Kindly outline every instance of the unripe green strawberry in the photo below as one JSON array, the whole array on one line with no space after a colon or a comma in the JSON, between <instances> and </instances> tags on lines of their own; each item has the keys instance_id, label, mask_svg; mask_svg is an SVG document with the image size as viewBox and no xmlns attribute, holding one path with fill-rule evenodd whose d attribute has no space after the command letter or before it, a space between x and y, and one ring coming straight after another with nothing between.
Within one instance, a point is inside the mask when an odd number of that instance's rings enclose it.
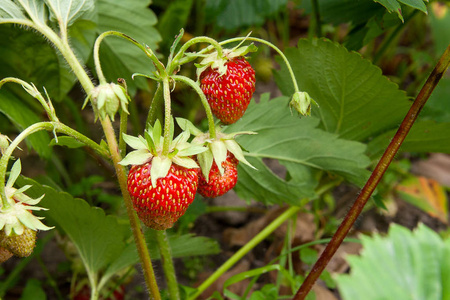
<instances>
[{"instance_id":1,"label":"unripe green strawberry","mask_svg":"<svg viewBox=\"0 0 450 300\"><path fill-rule=\"evenodd\" d=\"M203 174L199 174L199 184L198 191L202 196L212 198L220 196L226 193L230 190L236 185L237 181L237 166L239 162L232 153L228 151L227 155L226 160L222 162L223 174L221 174L217 166L216 162L214 162L209 173L208 181Z\"/></svg>"},{"instance_id":2,"label":"unripe green strawberry","mask_svg":"<svg viewBox=\"0 0 450 300\"><path fill-rule=\"evenodd\" d=\"M225 63L226 71L223 75L217 70L210 67L201 73L200 77L201 87L210 105L213 114L225 124L230 124L234 123L242 117L248 106L255 90L255 72L251 66L242 55L229 60Z\"/></svg>"},{"instance_id":3,"label":"unripe green strawberry","mask_svg":"<svg viewBox=\"0 0 450 300\"><path fill-rule=\"evenodd\" d=\"M176 164L172 164L166 176L158 179L153 187L150 172L152 164L149 162L142 165L131 167L128 177L128 189L132 199L134 208L142 222L149 227L158 230L164 230L172 227L175 222L184 214L188 207L194 200L198 184L198 169L187 169Z\"/></svg>"},{"instance_id":4,"label":"unripe green strawberry","mask_svg":"<svg viewBox=\"0 0 450 300\"><path fill-rule=\"evenodd\" d=\"M23 233L20 235L13 233L8 237L4 231L0 231L0 246L6 249L16 256L21 257L27 257L32 253L35 246L36 238L36 231L29 228L25 226Z\"/></svg>"}]
</instances>

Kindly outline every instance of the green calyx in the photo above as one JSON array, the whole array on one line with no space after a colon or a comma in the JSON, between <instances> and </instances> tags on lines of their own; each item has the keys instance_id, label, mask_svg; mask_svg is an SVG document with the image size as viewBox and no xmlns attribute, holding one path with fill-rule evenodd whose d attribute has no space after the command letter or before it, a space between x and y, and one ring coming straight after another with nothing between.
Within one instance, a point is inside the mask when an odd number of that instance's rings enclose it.
<instances>
[{"instance_id":1,"label":"green calyx","mask_svg":"<svg viewBox=\"0 0 450 300\"><path fill-rule=\"evenodd\" d=\"M182 129L188 131L195 136L192 143L207 147L207 150L197 155L197 159L201 168L203 174L206 180L209 181L209 174L214 161L215 162L221 175L225 174L222 165L222 163L226 160L228 151L232 153L238 161L242 162L252 168L257 169L244 158L244 153L241 147L235 140L236 136L244 134L258 134L250 131L236 132L227 134L222 132L220 128L216 126L216 137L212 140L209 133L203 133L193 125L190 121L181 118L177 118L177 122Z\"/></svg>"},{"instance_id":2,"label":"green calyx","mask_svg":"<svg viewBox=\"0 0 450 300\"><path fill-rule=\"evenodd\" d=\"M114 121L114 117L118 110L120 106L124 112L128 113L127 106L130 100L130 98L127 93L124 87L114 83L106 84L101 84L94 88L91 93L85 100L83 107L84 108L90 99L102 121L108 116Z\"/></svg>"},{"instance_id":3,"label":"green calyx","mask_svg":"<svg viewBox=\"0 0 450 300\"><path fill-rule=\"evenodd\" d=\"M209 68L216 70L221 75L225 74L227 70L226 63L234 58L244 56L250 52L257 52L257 47L253 44L249 44L251 45L239 47L239 45L232 49L223 49L223 56L219 56L217 50L205 56L202 61L198 64L196 64L197 70L198 79L203 72L204 71Z\"/></svg>"},{"instance_id":4,"label":"green calyx","mask_svg":"<svg viewBox=\"0 0 450 300\"><path fill-rule=\"evenodd\" d=\"M188 169L199 168L198 164L190 157L208 150L207 148L201 145L189 143L190 134L189 131L184 131L178 135L175 139L173 139L174 127L173 120L170 125L170 142L168 155L163 155L163 137L161 136L162 130L161 123L157 120L154 126L150 126L144 133L144 136L140 136L136 137L125 134L123 134L124 141L135 150L128 153L120 163L122 165L141 165L151 161L152 163L150 174L151 178L152 186L156 186L156 179L166 177L172 163Z\"/></svg>"},{"instance_id":5,"label":"green calyx","mask_svg":"<svg viewBox=\"0 0 450 300\"><path fill-rule=\"evenodd\" d=\"M0 152L2 155L7 148L8 148L10 140L8 137L9 136L4 135L0 133Z\"/></svg>"},{"instance_id":6,"label":"green calyx","mask_svg":"<svg viewBox=\"0 0 450 300\"><path fill-rule=\"evenodd\" d=\"M20 160L17 160L12 167L8 180L5 187L6 195L6 200L9 205L0 207L0 230L3 230L7 236L14 235L22 235L26 227L32 230L49 230L53 228L45 225L39 220L43 217L34 216L30 211L45 210L45 208L34 206L41 201L44 195L36 199L31 198L23 193L31 187L31 185L27 185L19 189L15 189L13 186L15 182L20 174L21 168Z\"/></svg>"}]
</instances>

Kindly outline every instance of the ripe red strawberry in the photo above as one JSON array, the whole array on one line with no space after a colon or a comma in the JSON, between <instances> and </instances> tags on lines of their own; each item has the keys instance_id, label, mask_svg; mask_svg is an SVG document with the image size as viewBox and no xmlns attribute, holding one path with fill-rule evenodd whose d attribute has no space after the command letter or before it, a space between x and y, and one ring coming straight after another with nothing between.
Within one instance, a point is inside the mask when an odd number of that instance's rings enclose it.
<instances>
[{"instance_id":1,"label":"ripe red strawberry","mask_svg":"<svg viewBox=\"0 0 450 300\"><path fill-rule=\"evenodd\" d=\"M232 153L228 151L227 154L226 160L222 162L222 166L224 170L223 174L220 173L216 163L214 161L209 174L209 181L206 181L206 179L202 173L199 176L199 186L198 191L202 196L212 198L220 196L224 194L230 190L236 185L237 181L237 166L239 162Z\"/></svg>"},{"instance_id":2,"label":"ripe red strawberry","mask_svg":"<svg viewBox=\"0 0 450 300\"><path fill-rule=\"evenodd\" d=\"M30 255L33 251L35 246L36 238L36 231L29 228L25 227L23 232L21 235L17 235L14 233L7 237L4 231L0 231L0 247L4 248L16 256L21 257L26 257Z\"/></svg>"},{"instance_id":3,"label":"ripe red strawberry","mask_svg":"<svg viewBox=\"0 0 450 300\"><path fill-rule=\"evenodd\" d=\"M204 71L200 75L201 88L207 99L213 113L217 117L225 124L230 124L234 123L243 116L249 104L255 89L255 71L242 55L228 60L225 64L226 68L226 73L222 74L216 69L209 67Z\"/></svg>"},{"instance_id":4,"label":"ripe red strawberry","mask_svg":"<svg viewBox=\"0 0 450 300\"><path fill-rule=\"evenodd\" d=\"M128 190L132 199L134 208L142 222L147 226L157 230L164 230L173 226L174 223L184 214L188 207L193 201L197 190L198 182L198 169L188 169L175 164L172 164L166 176L161 178L158 178L154 187L152 186L150 172L152 163L151 161L141 165L132 166L128 176Z\"/></svg>"}]
</instances>

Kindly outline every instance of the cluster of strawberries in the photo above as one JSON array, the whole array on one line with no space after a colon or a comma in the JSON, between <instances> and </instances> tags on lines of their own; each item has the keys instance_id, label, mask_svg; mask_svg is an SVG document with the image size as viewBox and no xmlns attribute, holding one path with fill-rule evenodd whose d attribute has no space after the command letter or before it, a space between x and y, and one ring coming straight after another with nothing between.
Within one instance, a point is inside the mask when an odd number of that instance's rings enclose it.
<instances>
[{"instance_id":1,"label":"cluster of strawberries","mask_svg":"<svg viewBox=\"0 0 450 300\"><path fill-rule=\"evenodd\" d=\"M184 132L172 142L168 157L161 157L160 136L160 125L156 123L144 137L137 138L126 136L125 141L136 150L128 154L121 163L125 165L132 165L128 177L128 190L131 196L136 213L146 226L159 230L164 230L171 227L185 212L194 199L197 191L204 197L214 198L223 195L234 187L237 181L237 166L240 161L250 165L244 158L241 148L234 140L235 134L225 134L217 130L215 138L211 138L208 134L202 134L187 120L177 119L179 126L196 136L191 143L199 146L193 148L186 146L188 135ZM215 66L210 66L203 70L199 77L201 89L205 95L213 113L224 125L232 124L241 118L247 109L255 89L255 71L243 56L232 57L226 57L221 73Z\"/></svg>"}]
</instances>

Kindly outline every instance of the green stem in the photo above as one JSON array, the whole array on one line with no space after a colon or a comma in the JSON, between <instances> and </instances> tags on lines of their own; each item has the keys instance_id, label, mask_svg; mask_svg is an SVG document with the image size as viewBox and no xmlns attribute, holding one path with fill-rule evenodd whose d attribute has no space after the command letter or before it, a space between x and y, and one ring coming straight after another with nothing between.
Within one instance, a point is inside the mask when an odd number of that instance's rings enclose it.
<instances>
[{"instance_id":1,"label":"green stem","mask_svg":"<svg viewBox=\"0 0 450 300\"><path fill-rule=\"evenodd\" d=\"M207 100L205 95L201 89L198 84L191 79L187 77L178 75L173 75L170 77L174 79L174 80L182 82L188 85L194 89L200 97L201 101L206 113L208 121L209 130L210 138L215 140L216 136L215 125L213 115L209 104Z\"/></svg>"},{"instance_id":2,"label":"green stem","mask_svg":"<svg viewBox=\"0 0 450 300\"><path fill-rule=\"evenodd\" d=\"M177 282L175 269L173 263L172 255L170 246L167 235L167 233L164 229L163 231L156 231L156 237L158 244L161 256L161 260L163 268L167 283L169 294L169 299L174 300L180 300L180 295Z\"/></svg>"},{"instance_id":3,"label":"green stem","mask_svg":"<svg viewBox=\"0 0 450 300\"><path fill-rule=\"evenodd\" d=\"M119 138L119 152L121 157L125 156L126 152L126 144L123 138L123 133L127 133L128 117L128 113L126 112L122 109L120 109L120 117ZM121 85L127 92L127 86L125 81L122 77L118 79L118 84Z\"/></svg>"},{"instance_id":4,"label":"green stem","mask_svg":"<svg viewBox=\"0 0 450 300\"><path fill-rule=\"evenodd\" d=\"M251 37L236 37L238 38L234 38L227 40L223 41L218 44L223 45L230 43L239 41L246 40L258 42L266 45L272 48L281 56L287 67L293 83L295 93L300 92L294 73L290 64L288 60L282 51L277 47L273 44L265 40L257 38Z\"/></svg>"},{"instance_id":5,"label":"green stem","mask_svg":"<svg viewBox=\"0 0 450 300\"><path fill-rule=\"evenodd\" d=\"M89 147L96 151L97 153L106 158L109 158L109 153L102 147L87 137L73 129L59 122L40 122L32 125L27 128L20 133L11 143L5 151L0 159L0 193L4 207L9 207L6 197L4 184L6 175L6 171L8 164L8 162L13 152L24 139L30 135L36 132L43 130L61 133L72 137Z\"/></svg>"},{"instance_id":6,"label":"green stem","mask_svg":"<svg viewBox=\"0 0 450 300\"><path fill-rule=\"evenodd\" d=\"M170 133L171 113L171 100L170 95L169 78L164 76L163 81L163 94L165 106L164 113L165 111L164 133L162 156L166 156L169 154L169 150L171 139Z\"/></svg>"},{"instance_id":7,"label":"green stem","mask_svg":"<svg viewBox=\"0 0 450 300\"><path fill-rule=\"evenodd\" d=\"M191 39L183 45L173 59L169 67L168 65L168 70L167 74L172 74L177 67L182 64L195 60L198 56L187 57L183 57L184 53L193 45L197 43L208 43L212 46L206 48L210 50L201 51L204 52L210 51L213 47L217 52L219 57L223 57L223 50L220 44L215 40L211 38L205 36L196 37Z\"/></svg>"},{"instance_id":8,"label":"green stem","mask_svg":"<svg viewBox=\"0 0 450 300\"><path fill-rule=\"evenodd\" d=\"M110 150L120 188L122 193L130 222L130 224L133 234L143 270L146 284L153 299L157 300L161 299L159 291L154 274L153 267L151 261L150 254L147 247L140 222L133 208L132 201L127 188L127 176L125 167L119 164L122 159L121 155L119 153L116 137L111 122L109 118L106 118L101 121Z\"/></svg>"},{"instance_id":9,"label":"green stem","mask_svg":"<svg viewBox=\"0 0 450 300\"><path fill-rule=\"evenodd\" d=\"M113 161L120 188L123 195L126 208L138 252L141 262L147 287L153 299L157 300L161 299L159 291L154 274L149 253L141 227L139 220L136 215L133 208L131 199L127 189L127 178L125 168L119 164L122 159L118 151L118 146L113 127L108 117L101 121L110 151L111 157ZM87 94L90 94L94 86L89 77L73 53L68 45L63 45L58 47L79 80Z\"/></svg>"},{"instance_id":10,"label":"green stem","mask_svg":"<svg viewBox=\"0 0 450 300\"><path fill-rule=\"evenodd\" d=\"M300 211L301 208L299 207L292 206L280 215L252 239L244 246L240 249L220 267L199 286L195 294L188 299L192 300L195 299L199 296L211 285L222 275L228 270L257 245L266 238L282 224L292 216Z\"/></svg>"},{"instance_id":11,"label":"green stem","mask_svg":"<svg viewBox=\"0 0 450 300\"><path fill-rule=\"evenodd\" d=\"M298 300L304 299L339 247L365 206L367 202L389 166L418 116L437 84L450 65L450 45L449 45L425 83L415 100L396 133L379 161L370 177L358 196L350 210L320 257L305 280L293 299Z\"/></svg>"},{"instance_id":12,"label":"green stem","mask_svg":"<svg viewBox=\"0 0 450 300\"><path fill-rule=\"evenodd\" d=\"M97 74L99 78L100 84L107 82L103 74L101 67L99 56L99 52L100 44L104 38L111 35L120 37L125 39L129 41L138 47L151 59L158 70L162 74L166 73L164 67L162 64L157 58L151 49L142 45L138 42L129 36L120 32L114 31L107 31L98 36L94 45L94 61Z\"/></svg>"},{"instance_id":13,"label":"green stem","mask_svg":"<svg viewBox=\"0 0 450 300\"><path fill-rule=\"evenodd\" d=\"M115 31L108 31L101 34L97 39L94 46L94 60L96 68L97 74L102 84L102 78L106 84L106 79L105 79L101 70L99 56L99 50L100 44L105 37L113 35L123 38L129 41L135 45L139 48L151 59L158 70L161 74L165 74L165 69L161 62L157 58L153 51L149 47L145 47L135 40L129 36L123 33Z\"/></svg>"},{"instance_id":14,"label":"green stem","mask_svg":"<svg viewBox=\"0 0 450 300\"><path fill-rule=\"evenodd\" d=\"M42 95L33 84L30 84L18 78L10 77L9 77L2 79L0 82L0 88L2 87L4 83L11 82L16 83L22 86L25 90L27 92L34 98L39 101L39 102L46 112L50 120L53 121L57 122L58 120L54 112Z\"/></svg>"},{"instance_id":15,"label":"green stem","mask_svg":"<svg viewBox=\"0 0 450 300\"><path fill-rule=\"evenodd\" d=\"M118 146L113 127L108 117L101 121L103 130L105 134L119 184L124 200L131 227L142 266L146 284L152 299L160 300L161 298L156 281L150 256L141 227L139 220L134 211L131 199L127 189L127 178L125 168L119 164L122 158L118 150ZM48 38L55 44L69 64L88 95L90 94L94 86L89 77L76 57L68 44L62 44L58 38ZM135 41L127 36L118 34L121 36L132 40L133 44ZM144 48L145 53L151 56L151 53ZM136 42L138 46L142 47Z\"/></svg>"}]
</instances>

